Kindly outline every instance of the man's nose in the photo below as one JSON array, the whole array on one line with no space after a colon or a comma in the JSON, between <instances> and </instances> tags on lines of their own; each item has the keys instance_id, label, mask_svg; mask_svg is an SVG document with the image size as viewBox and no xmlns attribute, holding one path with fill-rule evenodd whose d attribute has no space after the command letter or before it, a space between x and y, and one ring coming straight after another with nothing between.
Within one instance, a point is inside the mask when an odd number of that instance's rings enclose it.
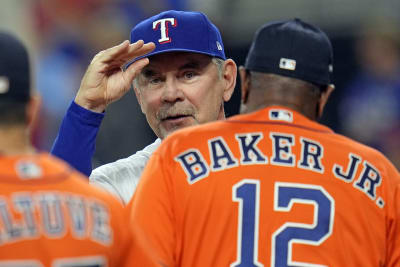
<instances>
[{"instance_id":1,"label":"man's nose","mask_svg":"<svg viewBox=\"0 0 400 267\"><path fill-rule=\"evenodd\" d=\"M179 83L176 78L167 78L164 84L164 86L162 96L162 101L167 102L174 102L181 101L184 99L184 95Z\"/></svg>"}]
</instances>

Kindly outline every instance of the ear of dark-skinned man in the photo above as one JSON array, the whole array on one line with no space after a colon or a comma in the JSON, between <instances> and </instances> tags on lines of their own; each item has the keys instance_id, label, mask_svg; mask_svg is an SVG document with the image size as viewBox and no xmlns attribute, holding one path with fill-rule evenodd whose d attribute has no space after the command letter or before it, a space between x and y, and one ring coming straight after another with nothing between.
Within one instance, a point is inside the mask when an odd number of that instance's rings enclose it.
<instances>
[{"instance_id":1,"label":"ear of dark-skinned man","mask_svg":"<svg viewBox=\"0 0 400 267\"><path fill-rule=\"evenodd\" d=\"M247 102L250 89L250 78L246 69L242 66L239 67L239 71L241 86L241 100L242 104L246 104Z\"/></svg>"},{"instance_id":2,"label":"ear of dark-skinned man","mask_svg":"<svg viewBox=\"0 0 400 267\"><path fill-rule=\"evenodd\" d=\"M322 117L323 113L323 111L328 100L332 92L334 91L335 87L333 84L329 84L331 85L328 85L326 90L323 92L321 94L317 107L317 118L319 119Z\"/></svg>"}]
</instances>

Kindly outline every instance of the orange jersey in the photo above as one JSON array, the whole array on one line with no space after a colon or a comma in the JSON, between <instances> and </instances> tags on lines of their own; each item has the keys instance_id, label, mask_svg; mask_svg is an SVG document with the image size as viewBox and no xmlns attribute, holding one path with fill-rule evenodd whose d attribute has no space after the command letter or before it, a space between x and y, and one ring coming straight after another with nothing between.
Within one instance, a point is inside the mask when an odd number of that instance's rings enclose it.
<instances>
[{"instance_id":1,"label":"orange jersey","mask_svg":"<svg viewBox=\"0 0 400 267\"><path fill-rule=\"evenodd\" d=\"M287 266L320 266L357 267L400 266L400 176L393 166L380 152L349 139L289 109L278 107L270 107L250 114L237 116L227 120L181 130L167 137L148 163L133 199L129 205L131 212L131 226L140 242L150 251L153 258L162 266L202 267L207 266L229 266L233 267L264 266L280 267ZM146 257L137 253L136 260L139 265Z\"/></svg>"},{"instance_id":2,"label":"orange jersey","mask_svg":"<svg viewBox=\"0 0 400 267\"><path fill-rule=\"evenodd\" d=\"M68 266L124 266L127 251L133 242L129 230L125 229L126 212L122 204L107 193L88 184L88 180L62 162L57 159L45 154L7 157L0 155L0 266L59 267Z\"/></svg>"}]
</instances>

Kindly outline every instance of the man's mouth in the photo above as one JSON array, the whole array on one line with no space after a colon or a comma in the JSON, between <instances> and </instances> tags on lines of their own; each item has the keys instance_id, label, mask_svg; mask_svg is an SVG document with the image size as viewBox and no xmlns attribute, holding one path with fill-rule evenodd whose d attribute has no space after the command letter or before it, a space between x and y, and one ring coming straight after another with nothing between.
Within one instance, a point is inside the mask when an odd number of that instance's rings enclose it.
<instances>
[{"instance_id":1,"label":"man's mouth","mask_svg":"<svg viewBox=\"0 0 400 267\"><path fill-rule=\"evenodd\" d=\"M187 115L180 114L176 115L168 116L162 119L162 121L166 121L177 120L185 118L190 116L191 115Z\"/></svg>"}]
</instances>

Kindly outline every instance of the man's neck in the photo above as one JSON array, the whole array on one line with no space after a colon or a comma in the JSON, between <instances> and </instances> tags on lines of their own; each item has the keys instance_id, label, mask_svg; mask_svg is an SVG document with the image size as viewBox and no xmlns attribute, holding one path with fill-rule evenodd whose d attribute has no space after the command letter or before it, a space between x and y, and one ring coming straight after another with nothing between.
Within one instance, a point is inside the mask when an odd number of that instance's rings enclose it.
<instances>
[{"instance_id":1,"label":"man's neck","mask_svg":"<svg viewBox=\"0 0 400 267\"><path fill-rule=\"evenodd\" d=\"M28 132L25 127L21 126L16 126L7 128L3 127L0 127L0 154L5 155L34 154L35 150L31 144Z\"/></svg>"}]
</instances>

